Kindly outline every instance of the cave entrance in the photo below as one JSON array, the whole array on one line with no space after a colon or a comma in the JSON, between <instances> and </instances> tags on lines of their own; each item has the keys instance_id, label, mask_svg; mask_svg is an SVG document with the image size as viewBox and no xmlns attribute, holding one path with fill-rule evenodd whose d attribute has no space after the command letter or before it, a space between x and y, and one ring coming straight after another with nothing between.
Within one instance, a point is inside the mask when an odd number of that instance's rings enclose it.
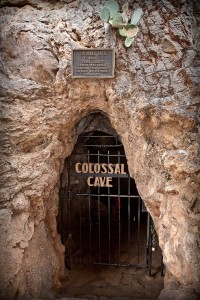
<instances>
[{"instance_id":1,"label":"cave entrance","mask_svg":"<svg viewBox=\"0 0 200 300\"><path fill-rule=\"evenodd\" d=\"M152 219L147 211L144 203L138 193L134 180L130 177L126 158L123 146L117 136L103 131L94 130L86 133L80 134L73 152L66 160L65 166L61 177L61 181L60 229L62 241L66 248L65 259L66 267L71 269L78 264L91 264L111 266L134 267L138 268L143 267L148 268L149 275L151 275L152 263L152 252L157 245L157 238Z\"/></svg>"}]
</instances>

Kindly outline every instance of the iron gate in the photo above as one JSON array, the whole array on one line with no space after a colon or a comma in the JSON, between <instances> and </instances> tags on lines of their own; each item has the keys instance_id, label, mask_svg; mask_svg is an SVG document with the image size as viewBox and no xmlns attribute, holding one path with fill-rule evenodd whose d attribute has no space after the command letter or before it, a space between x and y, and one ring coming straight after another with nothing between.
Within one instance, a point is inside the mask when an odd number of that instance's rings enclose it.
<instances>
[{"instance_id":1,"label":"iron gate","mask_svg":"<svg viewBox=\"0 0 200 300\"><path fill-rule=\"evenodd\" d=\"M66 264L68 268L77 263L88 263L132 267L147 267L150 276L152 265L152 255L154 250L157 246L157 238L152 219L147 211L145 206L137 191L134 181L129 174L123 146L115 137L108 135L91 134L82 136L73 153L67 159L68 178L67 183L67 212L68 216L66 252ZM163 273L162 257L160 253L161 263L161 275ZM65 191L62 198L66 202ZM98 143L93 141L98 140Z\"/></svg>"}]
</instances>

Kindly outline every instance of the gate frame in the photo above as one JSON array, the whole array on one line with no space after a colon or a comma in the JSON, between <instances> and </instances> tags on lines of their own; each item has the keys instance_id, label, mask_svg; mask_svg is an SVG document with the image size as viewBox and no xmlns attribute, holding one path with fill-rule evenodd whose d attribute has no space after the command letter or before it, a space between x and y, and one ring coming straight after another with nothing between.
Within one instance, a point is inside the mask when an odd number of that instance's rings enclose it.
<instances>
[{"instance_id":1,"label":"gate frame","mask_svg":"<svg viewBox=\"0 0 200 300\"><path fill-rule=\"evenodd\" d=\"M109 258L109 263L97 262L89 262L93 264L98 264L111 266L124 267L147 268L149 276L152 276L152 262L153 248L155 248L156 242L156 233L154 225L152 218L147 210L147 225L146 248L146 265L139 265L139 257L140 227L141 205L142 202L146 208L144 203L139 195L130 195L130 180L131 178L129 173L125 176L119 176L123 174L109 174L109 178L110 177L124 178L128 178L128 195L120 195L120 187L117 194L102 194L80 193L73 193L71 190L71 157L77 155L83 155L88 157L93 156L97 156L99 161L100 156L108 156L108 163L111 156L120 158L121 157L127 158L125 154L121 155L119 150L117 154L111 155L108 149L108 154L100 154L98 149L98 154L91 154L88 149L87 153L72 153L67 159L67 167L68 175L67 192L68 214L68 252L66 260L66 264L67 268L71 270L73 266L73 260L71 248L72 246L71 217L71 199L72 195L76 195L79 197L89 196L89 200L91 196L99 197L103 197L108 196L109 200L109 223L110 221L110 197L120 197L120 199L124 197L128 198L128 209L129 213L128 218L128 226L129 230L128 234L130 239L130 198L138 198L138 222L137 226L138 230L137 238L138 254L138 264L131 264L129 258L129 263L125 264L115 263L111 263ZM107 148L107 147L111 148L123 147L122 143L119 144L116 136L108 135L96 136L84 135L79 135L79 138L98 138L102 137L115 138L117 144L113 145L103 145L80 144L76 143L76 146L87 147ZM63 201L65 201L65 193L63 192L63 188L61 188L60 196L61 198L61 239L64 244L63 235ZM163 258L161 252L161 259L160 272L161 276L164 276L163 263ZM80 177L84 177L88 176L93 175L93 177L99 177L98 173L94 174L87 173L77 176ZM108 177L108 175L104 174L103 173L103 177ZM129 254L130 252L130 241L129 242ZM62 173L61 175L61 182L62 180ZM60 186L62 187L62 181ZM119 243L120 241L120 235L119 237ZM109 255L110 258L110 252Z\"/></svg>"}]
</instances>

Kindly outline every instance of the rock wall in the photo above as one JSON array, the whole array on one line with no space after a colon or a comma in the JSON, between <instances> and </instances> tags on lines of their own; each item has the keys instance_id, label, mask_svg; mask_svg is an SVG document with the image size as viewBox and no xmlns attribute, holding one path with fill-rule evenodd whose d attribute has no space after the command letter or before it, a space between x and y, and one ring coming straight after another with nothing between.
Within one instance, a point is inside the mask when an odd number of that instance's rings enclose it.
<instances>
[{"instance_id":1,"label":"rock wall","mask_svg":"<svg viewBox=\"0 0 200 300\"><path fill-rule=\"evenodd\" d=\"M24 294L36 297L50 297L51 287L59 287L59 280L64 268L64 249L57 234L56 219L58 203L59 177L63 167L64 160L72 151L78 135L77 125L82 118L95 111L100 111L107 115L122 141L125 149L131 176L135 179L138 190L154 220L167 271L165 278L165 289L161 292L160 299L197 299L200 274L199 239L199 150L198 132L199 78L199 34L198 30L200 13L198 0L160 0L131 1L133 8L141 7L144 11L144 16L140 22L138 35L130 48L125 48L123 39L115 30L105 27L99 16L99 12L105 1L62 0L58 1L20 0L2 0L0 4L1 42L0 46L1 58L1 193L0 223L1 227L1 258L0 262L1 282L1 299L11 299ZM71 48L87 48L106 47L114 48L116 52L115 79L71 79Z\"/></svg>"}]
</instances>

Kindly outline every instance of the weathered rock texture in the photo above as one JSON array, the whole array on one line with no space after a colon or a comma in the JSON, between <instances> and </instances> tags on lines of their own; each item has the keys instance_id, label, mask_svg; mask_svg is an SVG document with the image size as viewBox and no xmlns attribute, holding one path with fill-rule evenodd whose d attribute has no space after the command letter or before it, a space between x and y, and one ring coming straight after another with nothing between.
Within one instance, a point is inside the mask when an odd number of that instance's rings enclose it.
<instances>
[{"instance_id":1,"label":"weathered rock texture","mask_svg":"<svg viewBox=\"0 0 200 300\"><path fill-rule=\"evenodd\" d=\"M0 262L1 282L1 299L13 299L18 295L28 294L37 297L50 297L51 287L59 286L59 277L64 270L63 255L64 249L57 234L56 221L58 205L59 177L63 167L64 159L72 152L78 134L77 125L83 117L97 110L107 115L122 141L126 152L130 173L134 177L140 194L154 219L164 257L164 261L167 271L165 288L161 294L161 299L197 299L200 274L199 227L199 144L198 140L199 70L199 44L200 40L198 31L200 10L198 0L157 0L133 1L133 8L140 6L145 12L139 26L139 32L132 47L125 49L124 40L115 30L105 28L97 13L106 1L82 1L64 0L60 1L18 0L1 0L1 42L0 46L1 58L1 207L0 215L1 233L1 258ZM82 47L113 47L116 51L116 67L114 79L71 79L71 49Z\"/></svg>"}]
</instances>

